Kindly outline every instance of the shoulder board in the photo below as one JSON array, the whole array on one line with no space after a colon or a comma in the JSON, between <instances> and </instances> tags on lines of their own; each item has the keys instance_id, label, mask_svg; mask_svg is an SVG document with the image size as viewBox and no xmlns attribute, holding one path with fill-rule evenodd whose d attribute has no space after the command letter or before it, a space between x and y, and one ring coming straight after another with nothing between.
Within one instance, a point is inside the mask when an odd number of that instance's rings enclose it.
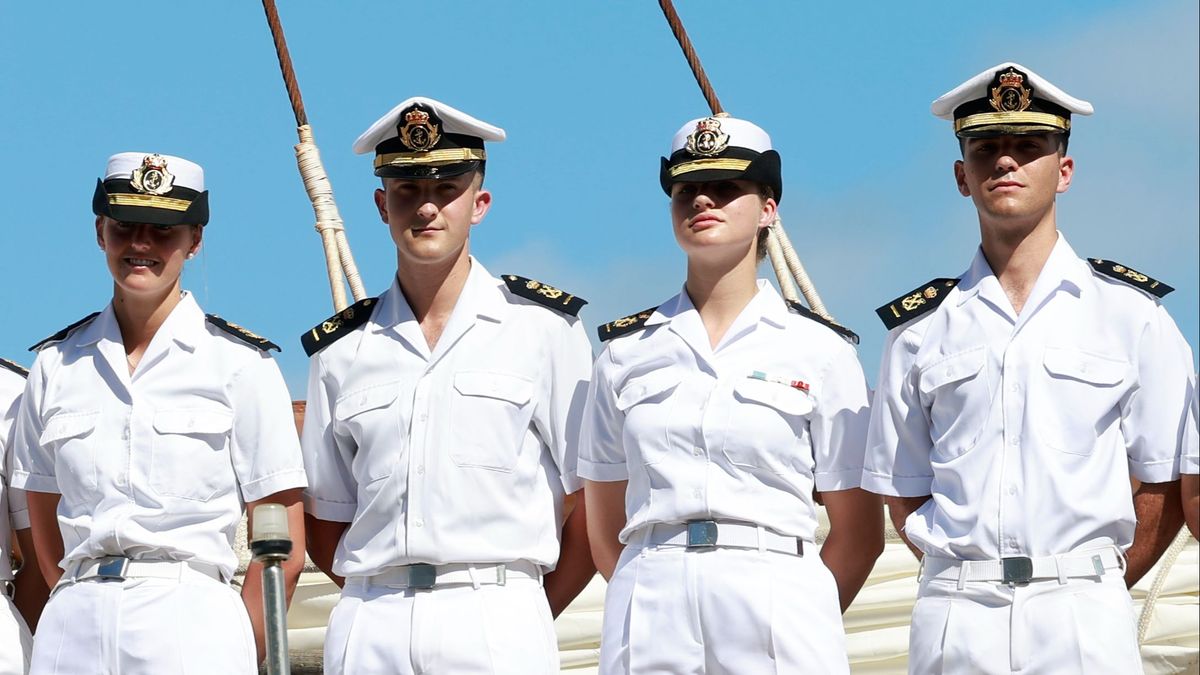
<instances>
[{"instance_id":1,"label":"shoulder board","mask_svg":"<svg viewBox=\"0 0 1200 675\"><path fill-rule=\"evenodd\" d=\"M1159 298L1163 297L1175 290L1172 286L1167 285L1133 269L1112 261L1094 258L1088 258L1089 262L1096 273L1107 276L1131 285Z\"/></svg>"},{"instance_id":2,"label":"shoulder board","mask_svg":"<svg viewBox=\"0 0 1200 675\"><path fill-rule=\"evenodd\" d=\"M518 296L528 299L565 314L575 317L587 301L564 291L538 281L515 275L505 275L501 276L510 292Z\"/></svg>"},{"instance_id":3,"label":"shoulder board","mask_svg":"<svg viewBox=\"0 0 1200 675\"><path fill-rule=\"evenodd\" d=\"M47 346L63 341L76 329L88 323L101 313L99 312L93 312L82 319L71 324L54 334L46 338L30 347L28 351L38 351Z\"/></svg>"},{"instance_id":4,"label":"shoulder board","mask_svg":"<svg viewBox=\"0 0 1200 675\"><path fill-rule=\"evenodd\" d=\"M854 345L858 345L860 341L859 336L849 329L828 318L822 316L800 303L788 300L787 303L792 310L806 317L831 329L848 342Z\"/></svg>"},{"instance_id":5,"label":"shoulder board","mask_svg":"<svg viewBox=\"0 0 1200 675\"><path fill-rule=\"evenodd\" d=\"M950 291L957 285L959 280L955 278L936 278L883 306L876 309L877 314L889 330L901 325L938 307Z\"/></svg>"},{"instance_id":6,"label":"shoulder board","mask_svg":"<svg viewBox=\"0 0 1200 675\"><path fill-rule=\"evenodd\" d=\"M273 350L278 352L282 350L279 346L267 339L248 330L240 325L229 322L215 314L205 314L207 321L214 326L231 335L239 340L263 351Z\"/></svg>"},{"instance_id":7,"label":"shoulder board","mask_svg":"<svg viewBox=\"0 0 1200 675\"><path fill-rule=\"evenodd\" d=\"M597 331L600 342L604 342L614 338L640 330L645 327L645 323L652 315L658 306L655 306L625 317L620 318L598 327Z\"/></svg>"},{"instance_id":8,"label":"shoulder board","mask_svg":"<svg viewBox=\"0 0 1200 675\"><path fill-rule=\"evenodd\" d=\"M0 368L3 368L13 372L22 377L28 377L29 371L15 362L2 358L0 358Z\"/></svg>"},{"instance_id":9,"label":"shoulder board","mask_svg":"<svg viewBox=\"0 0 1200 675\"><path fill-rule=\"evenodd\" d=\"M371 317L372 308L379 298L372 297L363 299L346 308L317 325L301 336L302 347L309 358L322 349L348 334L354 329L363 324Z\"/></svg>"}]
</instances>

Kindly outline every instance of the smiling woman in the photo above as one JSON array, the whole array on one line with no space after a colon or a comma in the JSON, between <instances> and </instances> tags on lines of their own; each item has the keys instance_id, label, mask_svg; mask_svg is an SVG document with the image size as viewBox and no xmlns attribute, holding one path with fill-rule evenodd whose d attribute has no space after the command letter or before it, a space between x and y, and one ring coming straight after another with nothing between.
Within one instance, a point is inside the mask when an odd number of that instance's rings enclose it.
<instances>
[{"instance_id":1,"label":"smiling woman","mask_svg":"<svg viewBox=\"0 0 1200 675\"><path fill-rule=\"evenodd\" d=\"M284 381L268 352L276 345L214 315L205 315L179 279L186 261L200 248L209 211L202 168L182 158L146 153L114 154L93 198L96 238L113 279L113 301L106 307L35 345L38 351L15 427L14 485L27 490L33 538L44 577L56 589L41 618L32 657L31 673L122 671L254 673L263 652L261 573L252 566L240 598L230 585L237 563L232 539L246 509L264 501L287 506L293 539L301 550L284 569L293 588L303 562L303 534L299 495L306 482ZM113 616L113 621L79 622L77 616Z\"/></svg>"}]
</instances>

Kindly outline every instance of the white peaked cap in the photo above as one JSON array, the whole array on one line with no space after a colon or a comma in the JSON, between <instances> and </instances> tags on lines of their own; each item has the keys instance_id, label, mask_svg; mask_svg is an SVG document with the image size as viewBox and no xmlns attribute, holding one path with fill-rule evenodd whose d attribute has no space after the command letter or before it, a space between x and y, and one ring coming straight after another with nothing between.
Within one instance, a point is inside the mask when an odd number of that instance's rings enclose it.
<instances>
[{"instance_id":1,"label":"white peaked cap","mask_svg":"<svg viewBox=\"0 0 1200 675\"><path fill-rule=\"evenodd\" d=\"M1034 98L1050 102L1068 110L1071 114L1090 115L1095 111L1089 102L1073 97L1030 69L1015 62L1004 62L983 71L964 82L934 101L931 106L931 111L936 117L947 120L953 120L955 110L963 104L979 99L986 99L991 95L989 89L998 72L1012 68L1024 73L1034 91Z\"/></svg>"},{"instance_id":2,"label":"white peaked cap","mask_svg":"<svg viewBox=\"0 0 1200 675\"><path fill-rule=\"evenodd\" d=\"M746 148L761 153L772 149L771 139L767 133L760 127L748 121L728 116L717 117L720 123L721 131L728 135L730 146ZM709 117L695 119L686 123L677 131L672 140L671 154L686 147L689 136L695 132L699 123Z\"/></svg>"},{"instance_id":3,"label":"white peaked cap","mask_svg":"<svg viewBox=\"0 0 1200 675\"><path fill-rule=\"evenodd\" d=\"M489 142L501 142L507 137L504 130L475 118L449 105L427 97L412 97L400 103L375 122L354 141L353 150L357 155L372 152L381 142L398 137L398 127L402 112L415 104L420 104L429 108L441 121L441 131L445 133L473 136Z\"/></svg>"},{"instance_id":4,"label":"white peaked cap","mask_svg":"<svg viewBox=\"0 0 1200 675\"><path fill-rule=\"evenodd\" d=\"M198 164L179 157L159 154L157 156L165 160L165 167L170 174L174 176L174 186L187 188L200 192L205 192L203 170ZM129 179L135 170L143 166L144 159L155 155L155 153L143 152L123 152L112 155L108 160L103 180L124 179Z\"/></svg>"}]
</instances>

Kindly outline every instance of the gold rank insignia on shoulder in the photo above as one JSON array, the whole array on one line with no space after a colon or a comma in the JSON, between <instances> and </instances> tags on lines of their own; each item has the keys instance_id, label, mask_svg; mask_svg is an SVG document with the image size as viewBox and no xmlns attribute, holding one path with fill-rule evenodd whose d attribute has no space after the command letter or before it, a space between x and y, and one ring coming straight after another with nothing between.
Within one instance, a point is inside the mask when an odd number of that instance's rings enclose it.
<instances>
[{"instance_id":1,"label":"gold rank insignia on shoulder","mask_svg":"<svg viewBox=\"0 0 1200 675\"><path fill-rule=\"evenodd\" d=\"M44 348L63 341L75 330L87 324L101 313L99 312L94 312L71 324L52 335L29 347L29 351L39 351Z\"/></svg>"},{"instance_id":2,"label":"gold rank insignia on shoulder","mask_svg":"<svg viewBox=\"0 0 1200 675\"><path fill-rule=\"evenodd\" d=\"M787 303L789 308L807 318L828 327L848 342L854 345L858 345L860 341L859 337L856 333L832 320L818 314L807 307L800 303L788 300Z\"/></svg>"},{"instance_id":3,"label":"gold rank insignia on shoulder","mask_svg":"<svg viewBox=\"0 0 1200 675\"><path fill-rule=\"evenodd\" d=\"M371 297L363 299L335 314L311 329L300 337L302 346L307 356L311 357L322 349L348 334L368 321L372 314L374 306L379 299Z\"/></svg>"},{"instance_id":4,"label":"gold rank insignia on shoulder","mask_svg":"<svg viewBox=\"0 0 1200 675\"><path fill-rule=\"evenodd\" d=\"M716 117L710 117L700 120L697 124L696 129L687 137L685 148L692 155L708 157L719 154L727 148L730 136L722 131L720 119Z\"/></svg>"},{"instance_id":5,"label":"gold rank insignia on shoulder","mask_svg":"<svg viewBox=\"0 0 1200 675\"><path fill-rule=\"evenodd\" d=\"M943 302L953 288L957 286L959 279L951 278L939 278L931 281L881 307L876 309L876 313L884 323L886 327L890 330L905 323L934 309Z\"/></svg>"},{"instance_id":6,"label":"gold rank insignia on shoulder","mask_svg":"<svg viewBox=\"0 0 1200 675\"><path fill-rule=\"evenodd\" d=\"M1095 258L1089 258L1089 262L1096 273L1112 278L1140 289L1156 297L1162 298L1176 289L1173 287L1117 262Z\"/></svg>"},{"instance_id":7,"label":"gold rank insignia on shoulder","mask_svg":"<svg viewBox=\"0 0 1200 675\"><path fill-rule=\"evenodd\" d=\"M441 138L440 121L429 112L415 105L403 115L404 123L397 128L399 137L405 146L416 151L427 151L437 145Z\"/></svg>"},{"instance_id":8,"label":"gold rank insignia on shoulder","mask_svg":"<svg viewBox=\"0 0 1200 675\"><path fill-rule=\"evenodd\" d=\"M152 154L144 157L142 165L132 171L130 183L134 190L140 193L155 195L164 195L171 191L175 177L167 169L167 163L165 158L157 154Z\"/></svg>"},{"instance_id":9,"label":"gold rank insignia on shoulder","mask_svg":"<svg viewBox=\"0 0 1200 675\"><path fill-rule=\"evenodd\" d=\"M1006 72L997 74L997 85L991 88L990 106L998 112L1021 112L1029 108L1032 102L1033 89L1025 86L1025 75L1011 67Z\"/></svg>"},{"instance_id":10,"label":"gold rank insignia on shoulder","mask_svg":"<svg viewBox=\"0 0 1200 675\"><path fill-rule=\"evenodd\" d=\"M515 275L505 275L501 277L511 293L573 317L577 316L581 308L586 305L587 301L562 290L538 281Z\"/></svg>"},{"instance_id":11,"label":"gold rank insignia on shoulder","mask_svg":"<svg viewBox=\"0 0 1200 675\"><path fill-rule=\"evenodd\" d=\"M597 333L600 341L604 342L620 336L635 332L644 328L646 323L656 310L656 306L641 311L615 320L597 327Z\"/></svg>"},{"instance_id":12,"label":"gold rank insignia on shoulder","mask_svg":"<svg viewBox=\"0 0 1200 675\"><path fill-rule=\"evenodd\" d=\"M215 314L205 314L208 323L239 340L251 346L264 351L281 351L279 346L267 339L250 331L242 326L228 321Z\"/></svg>"},{"instance_id":13,"label":"gold rank insignia on shoulder","mask_svg":"<svg viewBox=\"0 0 1200 675\"><path fill-rule=\"evenodd\" d=\"M24 378L27 378L29 371L15 362L0 357L0 367L8 370Z\"/></svg>"}]
</instances>

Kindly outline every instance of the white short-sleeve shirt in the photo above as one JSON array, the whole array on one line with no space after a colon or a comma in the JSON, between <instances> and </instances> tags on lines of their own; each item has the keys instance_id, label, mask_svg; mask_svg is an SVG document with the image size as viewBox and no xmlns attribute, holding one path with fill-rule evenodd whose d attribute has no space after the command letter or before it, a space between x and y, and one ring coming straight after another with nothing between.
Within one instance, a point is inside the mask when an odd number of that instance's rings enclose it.
<instances>
[{"instance_id":1,"label":"white short-sleeve shirt","mask_svg":"<svg viewBox=\"0 0 1200 675\"><path fill-rule=\"evenodd\" d=\"M10 475L12 463L12 432L22 392L25 386L25 378L10 370L0 367L0 582L13 579L10 545L12 530L29 528L28 513L23 491L10 489Z\"/></svg>"},{"instance_id":2,"label":"white short-sleeve shirt","mask_svg":"<svg viewBox=\"0 0 1200 675\"><path fill-rule=\"evenodd\" d=\"M1150 483L1177 479L1192 368L1191 349L1157 299L1132 286L1095 272L1060 235L1019 316L1014 316L1006 295L980 249L968 270L936 309L892 330L887 337L873 408L863 487L883 495L933 497L907 519L907 538L927 554L964 559L1057 555L1102 538L1128 548L1136 525L1129 476Z\"/></svg>"},{"instance_id":3,"label":"white short-sleeve shirt","mask_svg":"<svg viewBox=\"0 0 1200 675\"><path fill-rule=\"evenodd\" d=\"M57 515L65 547L64 569L81 560L116 554L142 559L195 560L219 566L231 579L238 562L232 545L245 503L307 485L287 389L275 361L265 353L210 324L190 294L186 293L151 340L135 372L130 376L120 331L111 305L60 342L42 348L33 366L16 425L14 484L27 490L62 494Z\"/></svg>"},{"instance_id":4,"label":"white short-sleeve shirt","mask_svg":"<svg viewBox=\"0 0 1200 675\"><path fill-rule=\"evenodd\" d=\"M1180 464L1180 473L1192 475L1200 474L1200 437L1198 437L1198 428L1200 428L1200 393L1197 389L1195 379L1193 379L1190 401L1189 412L1186 422L1184 449Z\"/></svg>"},{"instance_id":5,"label":"white short-sleeve shirt","mask_svg":"<svg viewBox=\"0 0 1200 675\"><path fill-rule=\"evenodd\" d=\"M702 519L728 519L755 523L785 535L813 540L818 525L812 491L834 491L860 487L870 394L854 348L831 329L791 311L769 283L759 280L757 293L713 349L701 318L685 290L658 307L641 330L612 339L596 362L581 434L579 469L581 477L596 481L628 480L625 527L620 534L621 542L646 525Z\"/></svg>"},{"instance_id":6,"label":"white short-sleeve shirt","mask_svg":"<svg viewBox=\"0 0 1200 675\"><path fill-rule=\"evenodd\" d=\"M591 348L578 319L514 295L473 258L467 281L432 353L397 281L379 298L368 321L312 356L302 444L311 484L305 495L306 510L319 519L350 523L336 550L332 569L341 576L370 576L397 565L530 561L552 570L558 559L563 496L578 490L576 433L590 371Z\"/></svg>"}]
</instances>

